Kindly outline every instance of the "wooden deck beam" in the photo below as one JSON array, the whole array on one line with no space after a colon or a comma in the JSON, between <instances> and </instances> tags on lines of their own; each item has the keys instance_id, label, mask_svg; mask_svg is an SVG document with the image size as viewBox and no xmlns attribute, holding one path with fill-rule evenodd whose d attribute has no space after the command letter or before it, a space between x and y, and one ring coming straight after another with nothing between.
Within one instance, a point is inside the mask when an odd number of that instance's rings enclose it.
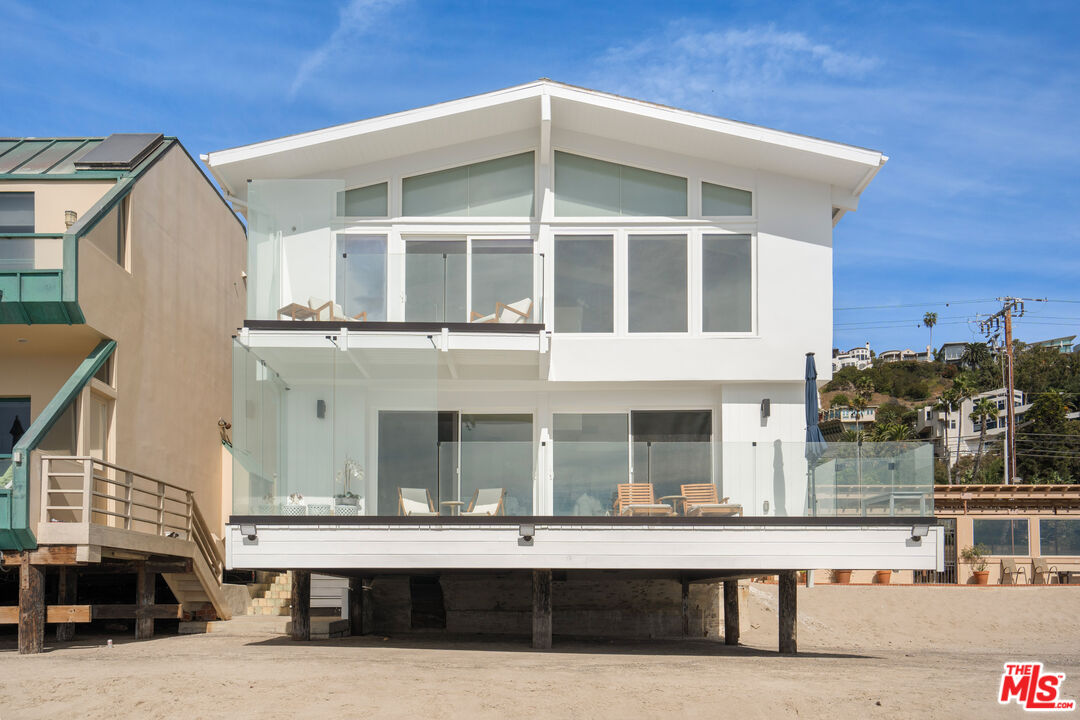
<instances>
[{"instance_id":1,"label":"wooden deck beam","mask_svg":"<svg viewBox=\"0 0 1080 720\"><path fill-rule=\"evenodd\" d=\"M724 617L724 632L725 644L733 646L739 644L740 628L739 603L738 596L738 580L728 580L723 583Z\"/></svg>"},{"instance_id":2,"label":"wooden deck beam","mask_svg":"<svg viewBox=\"0 0 1080 720\"><path fill-rule=\"evenodd\" d=\"M779 622L779 652L786 654L795 654L797 650L797 575L795 570L780 571L778 580L779 590L778 610Z\"/></svg>"},{"instance_id":3,"label":"wooden deck beam","mask_svg":"<svg viewBox=\"0 0 1080 720\"><path fill-rule=\"evenodd\" d=\"M310 585L310 571L304 570L293 570L292 574L291 609L291 639L298 641L305 641L310 640L310 600L311 596Z\"/></svg>"},{"instance_id":4,"label":"wooden deck beam","mask_svg":"<svg viewBox=\"0 0 1080 720\"><path fill-rule=\"evenodd\" d=\"M4 551L0 557L0 564L8 566L22 565L25 561L33 565L76 565L76 545L55 545L53 546L44 546L32 551Z\"/></svg>"},{"instance_id":5,"label":"wooden deck beam","mask_svg":"<svg viewBox=\"0 0 1080 720\"><path fill-rule=\"evenodd\" d=\"M533 580L532 637L532 648L537 649L550 649L552 645L552 573L550 569L533 570Z\"/></svg>"}]
</instances>

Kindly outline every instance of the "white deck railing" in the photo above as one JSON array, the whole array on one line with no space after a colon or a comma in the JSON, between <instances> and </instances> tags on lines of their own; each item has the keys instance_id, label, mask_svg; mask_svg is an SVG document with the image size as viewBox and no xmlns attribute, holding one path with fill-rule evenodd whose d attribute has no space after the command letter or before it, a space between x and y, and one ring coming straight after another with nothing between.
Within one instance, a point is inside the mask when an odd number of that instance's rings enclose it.
<instances>
[{"instance_id":1,"label":"white deck railing","mask_svg":"<svg viewBox=\"0 0 1080 720\"><path fill-rule=\"evenodd\" d=\"M41 484L41 522L89 524L191 541L195 544L201 557L219 581L224 565L224 558L190 491L180 487L95 458L84 456L43 456L42 461Z\"/></svg>"}]
</instances>

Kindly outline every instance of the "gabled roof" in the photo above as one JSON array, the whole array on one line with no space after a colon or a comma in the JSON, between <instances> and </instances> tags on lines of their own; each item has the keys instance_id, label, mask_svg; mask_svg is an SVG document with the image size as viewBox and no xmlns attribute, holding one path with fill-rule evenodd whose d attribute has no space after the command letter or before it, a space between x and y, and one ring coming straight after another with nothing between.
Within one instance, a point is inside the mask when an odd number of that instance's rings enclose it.
<instances>
[{"instance_id":1,"label":"gabled roof","mask_svg":"<svg viewBox=\"0 0 1080 720\"><path fill-rule=\"evenodd\" d=\"M538 128L545 122L564 131L594 135L717 162L779 173L829 183L845 198L837 203L839 211L854 209L857 198L888 158L878 151L787 132L541 79L530 83L461 99L209 153L202 158L227 193L243 198L246 194L245 181L249 179L320 177L332 171L502 134Z\"/></svg>"}]
</instances>

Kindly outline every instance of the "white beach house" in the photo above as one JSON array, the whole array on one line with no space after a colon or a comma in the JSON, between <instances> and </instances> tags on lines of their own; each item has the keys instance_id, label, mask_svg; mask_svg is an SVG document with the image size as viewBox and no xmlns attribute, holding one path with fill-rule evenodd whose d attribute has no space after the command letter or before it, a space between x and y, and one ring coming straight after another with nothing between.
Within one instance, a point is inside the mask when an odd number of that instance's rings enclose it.
<instances>
[{"instance_id":1,"label":"white beach house","mask_svg":"<svg viewBox=\"0 0 1080 720\"><path fill-rule=\"evenodd\" d=\"M385 575L531 572L534 642L551 642L551 583L599 572L626 572L691 581L781 573L784 598L793 597L794 569L824 567L935 569L941 562L941 536L932 522L932 452L923 444L867 445L807 461L804 374L805 354L828 359L831 348L833 226L858 205L861 194L887 159L879 152L542 80L473 97L212 153L203 160L249 224L248 319L235 338L232 516L226 540L230 568L294 570L301 599L308 571L362 578Z\"/></svg>"}]
</instances>

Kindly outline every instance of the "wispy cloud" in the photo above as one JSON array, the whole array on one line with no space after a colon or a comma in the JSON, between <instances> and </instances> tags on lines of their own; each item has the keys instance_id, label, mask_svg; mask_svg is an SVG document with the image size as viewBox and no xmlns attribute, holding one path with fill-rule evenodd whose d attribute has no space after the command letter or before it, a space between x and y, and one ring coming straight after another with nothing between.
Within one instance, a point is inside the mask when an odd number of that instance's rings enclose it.
<instances>
[{"instance_id":1,"label":"wispy cloud","mask_svg":"<svg viewBox=\"0 0 1080 720\"><path fill-rule=\"evenodd\" d=\"M328 38L317 48L309 53L301 62L290 86L288 96L291 101L316 71L338 52L343 50L351 43L357 42L365 35L380 21L384 19L388 11L401 3L401 0L350 0L339 12L338 24Z\"/></svg>"},{"instance_id":2,"label":"wispy cloud","mask_svg":"<svg viewBox=\"0 0 1080 720\"><path fill-rule=\"evenodd\" d=\"M826 76L832 81L859 80L879 66L881 60L811 39L802 32L780 30L771 25L740 29L710 30L697 29L684 22L674 22L658 35L629 44L610 47L600 57L592 81L606 88L705 111L746 112L777 89L797 81Z\"/></svg>"}]
</instances>

